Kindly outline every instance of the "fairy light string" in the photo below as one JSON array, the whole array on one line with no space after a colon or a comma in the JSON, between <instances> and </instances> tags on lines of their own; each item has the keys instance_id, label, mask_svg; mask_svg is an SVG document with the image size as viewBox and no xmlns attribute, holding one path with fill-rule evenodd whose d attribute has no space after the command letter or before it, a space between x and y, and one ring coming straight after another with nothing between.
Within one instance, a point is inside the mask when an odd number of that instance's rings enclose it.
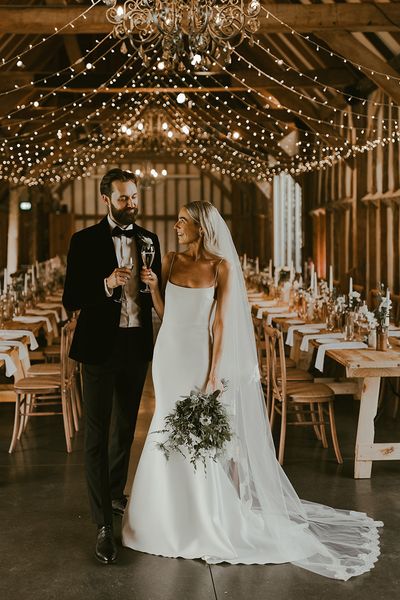
<instances>
[{"instance_id":1,"label":"fairy light string","mask_svg":"<svg viewBox=\"0 0 400 600\"><path fill-rule=\"evenodd\" d=\"M59 28L55 27L53 33L46 37L43 37L40 42L34 44L30 44L29 47L8 59L4 59L4 58L0 60L0 68L1 68L17 60L19 60L28 53L42 45L48 41L62 33L69 28L74 28L74 24L81 19L87 20L87 14L98 4L103 0L92 0L92 4L80 14L76 17L61 27Z\"/></svg>"},{"instance_id":2,"label":"fairy light string","mask_svg":"<svg viewBox=\"0 0 400 600\"><path fill-rule=\"evenodd\" d=\"M345 64L351 64L356 68L372 75L379 75L388 80L392 80L396 81L400 84L400 76L389 75L388 73L373 69L367 66L347 58L345 58L339 54L327 48L322 44L318 43L311 39L309 35L305 35L298 31L275 15L274 15L272 11L261 5L261 11L265 13L266 18L272 18L287 29L291 34L299 37L315 47L317 52L322 51L328 54L332 57L334 56L340 60Z\"/></svg>"}]
</instances>

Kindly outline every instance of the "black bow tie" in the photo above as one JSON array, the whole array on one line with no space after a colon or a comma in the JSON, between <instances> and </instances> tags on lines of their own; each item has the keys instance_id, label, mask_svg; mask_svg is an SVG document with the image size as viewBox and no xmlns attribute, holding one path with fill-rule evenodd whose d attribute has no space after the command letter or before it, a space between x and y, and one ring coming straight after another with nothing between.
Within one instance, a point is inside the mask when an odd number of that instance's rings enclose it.
<instances>
[{"instance_id":1,"label":"black bow tie","mask_svg":"<svg viewBox=\"0 0 400 600\"><path fill-rule=\"evenodd\" d=\"M131 238L134 236L134 230L132 229L121 229L121 228L117 226L112 231L111 235L114 237L118 237L125 236Z\"/></svg>"}]
</instances>

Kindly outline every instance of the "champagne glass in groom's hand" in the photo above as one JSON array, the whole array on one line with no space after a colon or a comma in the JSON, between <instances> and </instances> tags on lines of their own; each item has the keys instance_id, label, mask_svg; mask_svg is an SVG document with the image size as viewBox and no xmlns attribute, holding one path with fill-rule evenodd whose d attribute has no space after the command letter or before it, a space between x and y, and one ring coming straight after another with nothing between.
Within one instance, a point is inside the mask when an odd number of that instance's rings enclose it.
<instances>
[{"instance_id":1,"label":"champagne glass in groom's hand","mask_svg":"<svg viewBox=\"0 0 400 600\"><path fill-rule=\"evenodd\" d=\"M132 257L123 257L121 263L120 268L127 269L128 269L132 272L134 266ZM114 299L115 302L122 303L126 303L127 299L125 290L125 286L127 282L126 280L122 287L120 299Z\"/></svg>"},{"instance_id":2,"label":"champagne glass in groom's hand","mask_svg":"<svg viewBox=\"0 0 400 600\"><path fill-rule=\"evenodd\" d=\"M155 254L155 249L153 245L151 244L146 244L148 245L143 245L141 249L141 254L144 266L149 270L153 262ZM141 290L139 290L143 293L151 293L151 291L147 282L146 281L146 285L145 289Z\"/></svg>"}]
</instances>

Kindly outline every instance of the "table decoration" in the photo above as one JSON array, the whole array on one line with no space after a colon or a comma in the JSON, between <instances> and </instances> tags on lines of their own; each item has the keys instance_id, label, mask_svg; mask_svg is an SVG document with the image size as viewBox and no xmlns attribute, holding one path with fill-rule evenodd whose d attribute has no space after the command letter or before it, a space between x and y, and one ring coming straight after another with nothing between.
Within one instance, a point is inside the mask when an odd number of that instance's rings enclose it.
<instances>
[{"instance_id":1,"label":"table decoration","mask_svg":"<svg viewBox=\"0 0 400 600\"><path fill-rule=\"evenodd\" d=\"M392 302L390 298L390 292L389 288L386 288L386 295L385 292L384 284L380 283L378 289L378 305L374 312L378 324L377 327L377 342L376 349L380 351L387 351L389 347L388 339L389 335L390 313Z\"/></svg>"}]
</instances>

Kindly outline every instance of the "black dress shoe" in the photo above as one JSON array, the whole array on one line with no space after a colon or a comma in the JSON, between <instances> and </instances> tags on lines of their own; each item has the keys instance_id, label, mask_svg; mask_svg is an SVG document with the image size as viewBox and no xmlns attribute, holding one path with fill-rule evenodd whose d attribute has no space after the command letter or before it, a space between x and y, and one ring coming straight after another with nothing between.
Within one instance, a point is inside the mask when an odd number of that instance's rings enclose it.
<instances>
[{"instance_id":1,"label":"black dress shoe","mask_svg":"<svg viewBox=\"0 0 400 600\"><path fill-rule=\"evenodd\" d=\"M123 516L127 503L127 499L124 495L122 498L112 500L112 511L114 515Z\"/></svg>"},{"instance_id":2,"label":"black dress shoe","mask_svg":"<svg viewBox=\"0 0 400 600\"><path fill-rule=\"evenodd\" d=\"M117 557L117 550L111 526L103 526L98 528L96 545L95 552L97 559L104 564L109 564L115 561Z\"/></svg>"}]
</instances>

